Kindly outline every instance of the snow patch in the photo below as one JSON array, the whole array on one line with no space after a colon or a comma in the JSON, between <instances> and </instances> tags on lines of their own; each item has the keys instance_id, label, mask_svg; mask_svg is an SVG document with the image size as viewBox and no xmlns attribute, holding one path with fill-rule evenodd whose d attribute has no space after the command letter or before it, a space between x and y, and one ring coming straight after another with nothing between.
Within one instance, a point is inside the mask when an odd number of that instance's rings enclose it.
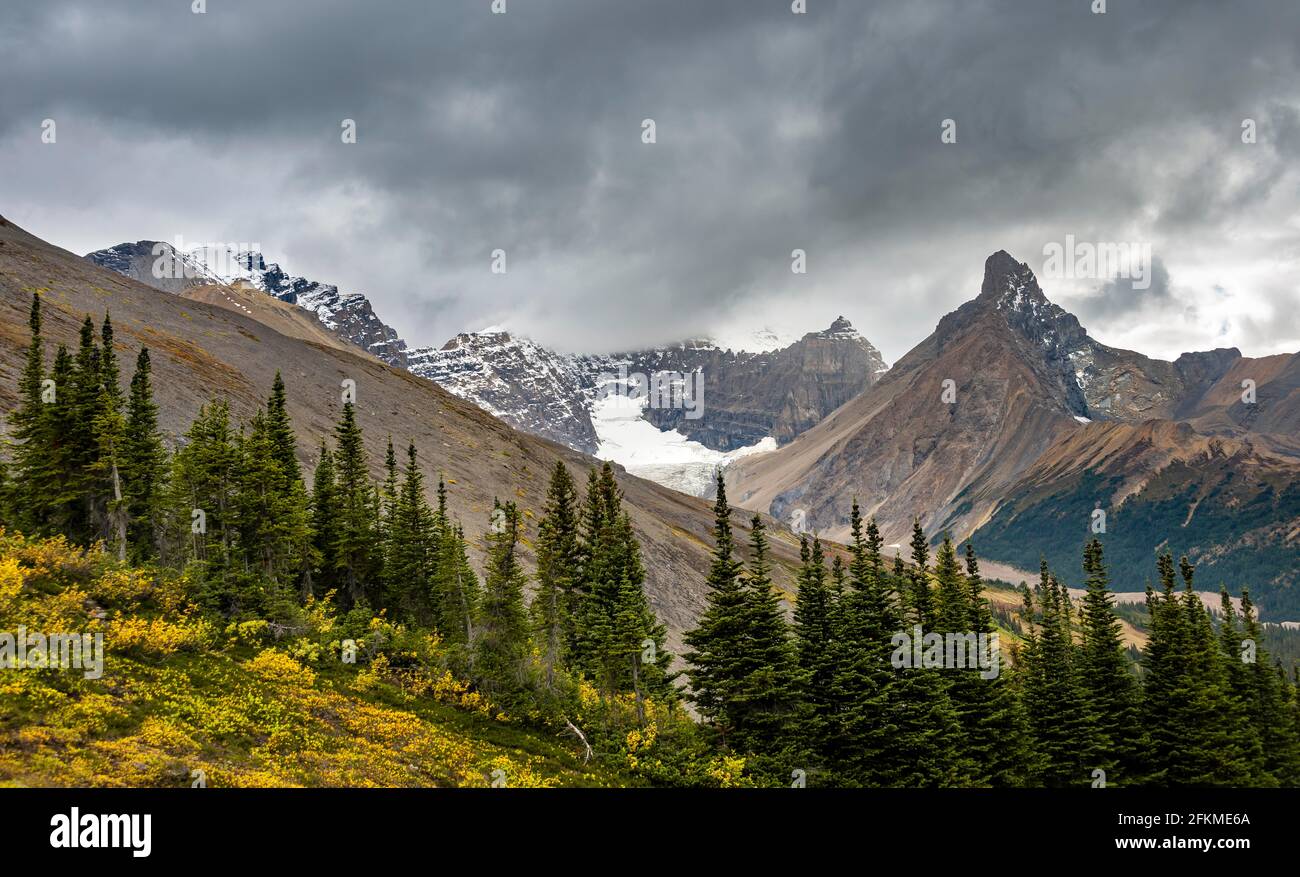
<instances>
[{"instance_id":1,"label":"snow patch","mask_svg":"<svg viewBox=\"0 0 1300 877\"><path fill-rule=\"evenodd\" d=\"M623 465L630 473L695 496L704 496L712 485L717 470L742 457L777 450L775 438L767 437L752 445L729 452L716 451L675 431L661 431L642 417L648 399L611 393L595 399L592 406L592 417L599 443L596 457Z\"/></svg>"}]
</instances>

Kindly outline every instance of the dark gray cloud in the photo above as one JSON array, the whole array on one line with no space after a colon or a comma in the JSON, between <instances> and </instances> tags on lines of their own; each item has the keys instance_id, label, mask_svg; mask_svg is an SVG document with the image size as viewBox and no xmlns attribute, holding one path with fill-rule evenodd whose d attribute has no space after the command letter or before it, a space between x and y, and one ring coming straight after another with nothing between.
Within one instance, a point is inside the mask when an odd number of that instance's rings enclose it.
<instances>
[{"instance_id":1,"label":"dark gray cloud","mask_svg":"<svg viewBox=\"0 0 1300 877\"><path fill-rule=\"evenodd\" d=\"M1140 279L1130 276L1117 276L1102 285L1096 293L1071 304L1077 316L1087 325L1094 323L1109 324L1121 318L1134 318L1146 313L1159 313L1177 304L1170 282L1169 274L1162 260L1153 257L1148 274Z\"/></svg>"},{"instance_id":2,"label":"dark gray cloud","mask_svg":"<svg viewBox=\"0 0 1300 877\"><path fill-rule=\"evenodd\" d=\"M894 360L930 330L940 314L975 294L984 257L1000 247L1036 265L1045 241L1151 241L1176 282L1145 301L1144 318L1176 313L1184 330L1178 338L1142 337L1162 355L1220 338L1224 314L1210 307L1189 330L1184 312L1217 281L1267 311L1295 305L1295 287L1255 281L1237 268L1269 258L1276 272L1300 268L1296 165L1300 78L1300 5L1291 0L1151 0L1092 15L1089 0L910 0L904 4L809 0L807 15L792 15L787 0L508 0L507 15L491 15L488 0L384 2L208 0L206 15L192 14L189 0L7 0L0 13L0 210L45 238L80 251L138 238L257 241L288 269L365 292L413 343L439 343L458 330L503 322L561 346L595 349L693 335L745 321L807 331L844 312ZM1128 338L1134 313L1117 294L1090 299L1089 329ZM1300 345L1291 323L1241 336L1262 349ZM789 273L793 248L808 250L809 275ZM59 123L56 146L38 142L43 118ZM509 274L490 274L490 252L507 250ZM1241 119L1258 121L1258 143L1240 143ZM340 143L341 119L357 120L358 143ZM657 122L658 143L641 144L641 119ZM942 120L956 120L957 143L940 142Z\"/></svg>"}]
</instances>

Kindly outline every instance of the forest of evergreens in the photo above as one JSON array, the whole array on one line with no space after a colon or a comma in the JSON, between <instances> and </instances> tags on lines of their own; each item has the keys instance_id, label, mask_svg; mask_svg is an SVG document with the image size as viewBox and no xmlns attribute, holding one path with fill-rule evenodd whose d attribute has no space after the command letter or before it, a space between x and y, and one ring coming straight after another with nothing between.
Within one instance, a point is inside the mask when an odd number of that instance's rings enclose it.
<instances>
[{"instance_id":1,"label":"forest of evergreens","mask_svg":"<svg viewBox=\"0 0 1300 877\"><path fill-rule=\"evenodd\" d=\"M31 340L0 478L0 520L6 532L99 548L114 564L177 579L202 614L218 626L265 623L286 651L324 605L360 632L385 624L395 637L430 634L437 648L384 654L384 664L431 661L506 720L564 736L584 759L611 760L652 784L874 787L1159 785L1292 786L1300 783L1300 706L1294 678L1264 651L1251 599L1213 619L1193 592L1194 567L1162 554L1147 599L1150 638L1136 665L1120 637L1101 540L1081 546L1087 596L1075 605L1045 561L1012 631L989 608L974 548L943 537L936 547L916 524L907 560L885 557L878 527L854 508L846 562L815 538L804 538L792 619L775 591L765 521L755 514L746 545L735 545L724 484L719 476L706 605L678 662L664 647L666 632L647 599L641 550L610 464L591 469L582 492L563 462L555 465L534 532L515 502L495 502L481 546L471 543L449 510L442 478L428 501L425 470L437 464L389 440L381 481L372 480L357 409L345 402L331 442L322 443L308 486L279 375L252 419L235 424L226 401L212 399L170 450L159 430L148 351L141 350L125 388L107 315L98 330L87 316L76 352L60 346L47 364L38 296L31 308ZM1005 670L987 678L971 668L895 666L891 637L915 626L934 633L1003 634ZM531 577L520 560L526 537L537 561ZM483 551L481 580L470 558Z\"/></svg>"}]
</instances>

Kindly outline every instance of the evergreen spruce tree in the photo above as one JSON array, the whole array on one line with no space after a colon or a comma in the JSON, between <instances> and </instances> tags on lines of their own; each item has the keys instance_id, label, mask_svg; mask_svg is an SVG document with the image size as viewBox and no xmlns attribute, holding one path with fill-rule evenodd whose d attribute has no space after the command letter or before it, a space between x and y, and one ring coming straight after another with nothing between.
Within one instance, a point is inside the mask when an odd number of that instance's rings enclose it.
<instances>
[{"instance_id":1,"label":"evergreen spruce tree","mask_svg":"<svg viewBox=\"0 0 1300 877\"><path fill-rule=\"evenodd\" d=\"M308 499L300 480L284 470L269 419L264 411L257 411L239 445L240 462L235 474L236 486L234 518L244 569L261 579L256 586L265 611L279 616L287 612L304 570L309 566L312 537Z\"/></svg>"},{"instance_id":2,"label":"evergreen spruce tree","mask_svg":"<svg viewBox=\"0 0 1300 877\"><path fill-rule=\"evenodd\" d=\"M723 751L734 751L736 734L743 736L743 709L740 687L743 682L747 603L744 587L740 579L741 565L734 557L734 545L724 481L719 472L716 487L713 560L706 581L706 605L696 627L683 637L690 650L683 656L690 668L687 672L696 706L703 718L716 733Z\"/></svg>"},{"instance_id":3,"label":"evergreen spruce tree","mask_svg":"<svg viewBox=\"0 0 1300 877\"><path fill-rule=\"evenodd\" d=\"M1093 781L1093 771L1099 769L1102 752L1096 732L1095 718L1089 711L1080 677L1078 650L1073 643L1068 594L1042 561L1039 592L1042 596L1042 615L1037 637L1021 656L1026 663L1024 685L1025 707L1037 760L1037 783L1048 787L1089 786Z\"/></svg>"},{"instance_id":4,"label":"evergreen spruce tree","mask_svg":"<svg viewBox=\"0 0 1300 877\"><path fill-rule=\"evenodd\" d=\"M346 605L353 605L365 598L372 605L377 603L373 578L376 534L374 499L361 430L356 421L355 408L352 402L346 402L335 430L335 449L332 460L335 475L337 511L335 522L335 538L329 553L343 589Z\"/></svg>"},{"instance_id":5,"label":"evergreen spruce tree","mask_svg":"<svg viewBox=\"0 0 1300 877\"><path fill-rule=\"evenodd\" d=\"M567 647L576 639L574 607L578 594L577 584L582 572L582 553L579 539L576 486L563 461L557 461L553 470L538 532L537 549L537 592L531 607L535 638L542 656L547 689L554 689L557 671L567 659Z\"/></svg>"},{"instance_id":6,"label":"evergreen spruce tree","mask_svg":"<svg viewBox=\"0 0 1300 877\"><path fill-rule=\"evenodd\" d=\"M979 673L962 677L962 686L949 691L962 726L967 757L976 769L971 781L998 787L1011 787L1023 784L1027 778L1029 761L1027 720L1012 678L993 639L997 633L992 614L983 595L984 587L973 545L967 541L965 555L965 576L969 592L970 630L990 643L989 660L998 662L998 675L987 679Z\"/></svg>"},{"instance_id":7,"label":"evergreen spruce tree","mask_svg":"<svg viewBox=\"0 0 1300 877\"><path fill-rule=\"evenodd\" d=\"M413 443L409 445L400 489L395 498L389 524L391 545L386 572L390 590L387 604L396 608L399 617L409 618L425 626L436 625L443 617L435 603L435 576L438 552L438 540L433 513L425 499L422 473L419 467L416 448Z\"/></svg>"},{"instance_id":8,"label":"evergreen spruce tree","mask_svg":"<svg viewBox=\"0 0 1300 877\"><path fill-rule=\"evenodd\" d=\"M743 579L746 672L738 687L741 718L737 723L736 745L747 751L768 756L770 773L777 777L788 773L789 757L805 758L805 752L795 753L795 721L798 710L798 660L789 629L773 587L766 534L761 517L755 514L751 520L748 563ZM773 758L786 758L784 765L770 765Z\"/></svg>"},{"instance_id":9,"label":"evergreen spruce tree","mask_svg":"<svg viewBox=\"0 0 1300 877\"><path fill-rule=\"evenodd\" d=\"M57 422L46 394L40 299L39 294L33 294L29 320L31 337L18 385L18 404L9 417L12 433L13 482L9 491L11 512L21 528L34 535L50 534L56 522L56 499L60 491L57 468L58 442L53 430ZM68 391L67 386L61 389L55 384L55 393Z\"/></svg>"},{"instance_id":10,"label":"evergreen spruce tree","mask_svg":"<svg viewBox=\"0 0 1300 877\"><path fill-rule=\"evenodd\" d=\"M837 716L837 702L834 695L836 663L835 644L837 636L834 621L837 608L834 602L832 587L828 582L821 542L815 536L810 550L808 538L802 535L800 547L801 562L794 618L794 629L802 685L804 710L802 724L812 757L818 767L829 771L833 749L833 731Z\"/></svg>"},{"instance_id":11,"label":"evergreen spruce tree","mask_svg":"<svg viewBox=\"0 0 1300 877\"><path fill-rule=\"evenodd\" d=\"M158 408L153 399L150 356L148 349L142 347L138 355L130 386L121 456L121 472L128 494L127 504L129 548L132 559L138 563L158 556L162 540L163 499L165 494L167 457L157 423Z\"/></svg>"},{"instance_id":12,"label":"evergreen spruce tree","mask_svg":"<svg viewBox=\"0 0 1300 877\"><path fill-rule=\"evenodd\" d=\"M125 398L121 388L120 368L115 347L114 332L109 314L107 312L101 325L100 368L100 383L107 394L114 410L120 415L125 409Z\"/></svg>"},{"instance_id":13,"label":"evergreen spruce tree","mask_svg":"<svg viewBox=\"0 0 1300 877\"><path fill-rule=\"evenodd\" d=\"M873 519L864 526L856 499L851 509L851 560L849 566L850 587L840 599L836 616L837 638L833 696L836 706L829 754L838 783L850 786L878 786L892 783L897 763L892 754L900 747L891 707L897 681L890 660L890 641L903 624L892 599L897 580L885 574L880 549L882 540Z\"/></svg>"},{"instance_id":14,"label":"evergreen spruce tree","mask_svg":"<svg viewBox=\"0 0 1300 877\"><path fill-rule=\"evenodd\" d=\"M1097 767L1106 771L1108 784L1129 782L1137 771L1143 746L1141 721L1135 676L1130 669L1121 638L1121 626L1114 612L1102 543L1094 537L1085 547L1083 564L1086 591L1082 611L1082 649L1080 657L1080 678L1089 713L1096 717L1099 754Z\"/></svg>"},{"instance_id":15,"label":"evergreen spruce tree","mask_svg":"<svg viewBox=\"0 0 1300 877\"><path fill-rule=\"evenodd\" d=\"M517 556L519 514L514 503L494 504L494 526L487 536L488 556L475 648L474 672L479 684L493 703L510 707L523 705L527 686L529 641L527 616L523 598L525 577Z\"/></svg>"},{"instance_id":16,"label":"evergreen spruce tree","mask_svg":"<svg viewBox=\"0 0 1300 877\"><path fill-rule=\"evenodd\" d=\"M238 548L237 489L241 456L230 422L228 404L221 399L202 407L185 435L185 440L174 455L170 486L170 504L179 542L187 546L183 556L196 562L202 579L202 598L206 607L231 617L241 615L257 605L256 595L250 594L234 558Z\"/></svg>"},{"instance_id":17,"label":"evergreen spruce tree","mask_svg":"<svg viewBox=\"0 0 1300 877\"><path fill-rule=\"evenodd\" d=\"M101 386L97 417L92 426L99 445L92 468L95 479L108 497L99 511L103 518L96 522L99 533L121 563L126 560L128 543L127 534L128 511L121 474L121 458L125 423L116 406L114 399L105 386Z\"/></svg>"},{"instance_id":18,"label":"evergreen spruce tree","mask_svg":"<svg viewBox=\"0 0 1300 877\"><path fill-rule=\"evenodd\" d=\"M266 421L274 459L279 466L285 478L293 482L302 482L302 476L297 457L297 440L288 411L285 385L280 372L277 371L270 396L266 406Z\"/></svg>"},{"instance_id":19,"label":"evergreen spruce tree","mask_svg":"<svg viewBox=\"0 0 1300 877\"><path fill-rule=\"evenodd\" d=\"M1242 681L1247 719L1261 744L1260 784L1293 787L1300 785L1300 738L1292 718L1291 692L1280 666L1270 667L1271 661L1263 645L1262 634L1248 590L1242 590L1243 639L1254 645L1253 652L1243 653L1254 659L1244 663L1240 643L1235 653L1226 653L1225 662L1230 666L1239 665L1247 669L1247 678Z\"/></svg>"},{"instance_id":20,"label":"evergreen spruce tree","mask_svg":"<svg viewBox=\"0 0 1300 877\"><path fill-rule=\"evenodd\" d=\"M327 593L335 581L336 562L334 553L338 538L338 501L332 454L323 439L318 454L318 460L313 476L310 507L314 569L311 574L313 591L320 595Z\"/></svg>"},{"instance_id":21,"label":"evergreen spruce tree","mask_svg":"<svg viewBox=\"0 0 1300 877\"><path fill-rule=\"evenodd\" d=\"M481 600L478 581L470 564L464 535L459 527L448 524L438 542L437 566L435 572L435 586L438 596L436 603L439 613L438 629L449 646L468 648L476 640L475 627ZM472 660L472 652L467 652L466 661Z\"/></svg>"},{"instance_id":22,"label":"evergreen spruce tree","mask_svg":"<svg viewBox=\"0 0 1300 877\"><path fill-rule=\"evenodd\" d=\"M934 626L936 619L934 600L929 581L929 544L918 519L914 519L913 530L910 544L912 551L912 561L913 567L909 574L910 584L907 595L907 603L910 610L910 620L928 631Z\"/></svg>"},{"instance_id":23,"label":"evergreen spruce tree","mask_svg":"<svg viewBox=\"0 0 1300 877\"><path fill-rule=\"evenodd\" d=\"M81 443L74 435L74 430L79 429L79 412L73 389L76 367L73 357L65 346L59 345L49 377L53 383L54 401L46 405L43 415L44 452L40 457L34 481L25 472L25 479L30 486L26 493L41 510L44 526L39 532L63 534L75 539L78 525L83 518L84 500L79 460ZM34 457L40 446L32 447Z\"/></svg>"},{"instance_id":24,"label":"evergreen spruce tree","mask_svg":"<svg viewBox=\"0 0 1300 877\"><path fill-rule=\"evenodd\" d=\"M67 491L64 496L66 522L64 531L74 542L87 543L99 535L95 523L97 517L102 519L101 509L107 498L95 473L100 442L94 431L96 423L101 422L101 356L91 318L87 315L81 327L79 346L75 359L68 391L66 415L61 425L66 444L66 463Z\"/></svg>"},{"instance_id":25,"label":"evergreen spruce tree","mask_svg":"<svg viewBox=\"0 0 1300 877\"><path fill-rule=\"evenodd\" d=\"M607 462L590 482L584 512L583 542L577 550L582 559L582 585L574 618L574 649L571 653L574 666L594 681L604 700L610 701L621 691L635 694L640 721L643 715L645 697L651 694L670 700L676 697L668 668L672 657L662 648L666 632L652 612L643 590L645 573L630 519L622 509L621 496L611 466Z\"/></svg>"}]
</instances>

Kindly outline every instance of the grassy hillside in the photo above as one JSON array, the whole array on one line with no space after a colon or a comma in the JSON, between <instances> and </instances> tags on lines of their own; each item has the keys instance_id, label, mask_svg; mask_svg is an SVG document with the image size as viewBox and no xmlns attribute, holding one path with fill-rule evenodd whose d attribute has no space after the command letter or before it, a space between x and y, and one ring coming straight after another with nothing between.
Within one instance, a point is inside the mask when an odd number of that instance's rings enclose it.
<instances>
[{"instance_id":1,"label":"grassy hillside","mask_svg":"<svg viewBox=\"0 0 1300 877\"><path fill-rule=\"evenodd\" d=\"M306 608L300 629L275 631L263 621L222 627L200 614L188 598L186 578L125 568L98 553L72 549L62 540L31 541L0 531L0 631L102 632L105 646L102 677L88 680L81 669L6 669L0 676L0 786L189 786L203 774L209 787L274 786L602 786L644 784L626 765L630 756L595 757L586 765L575 740L555 737L501 714L441 666L438 640L426 633L413 634L382 619L340 618L319 603ZM340 661L342 640L356 638L356 664ZM652 755L653 743L641 746L640 758Z\"/></svg>"}]
</instances>

